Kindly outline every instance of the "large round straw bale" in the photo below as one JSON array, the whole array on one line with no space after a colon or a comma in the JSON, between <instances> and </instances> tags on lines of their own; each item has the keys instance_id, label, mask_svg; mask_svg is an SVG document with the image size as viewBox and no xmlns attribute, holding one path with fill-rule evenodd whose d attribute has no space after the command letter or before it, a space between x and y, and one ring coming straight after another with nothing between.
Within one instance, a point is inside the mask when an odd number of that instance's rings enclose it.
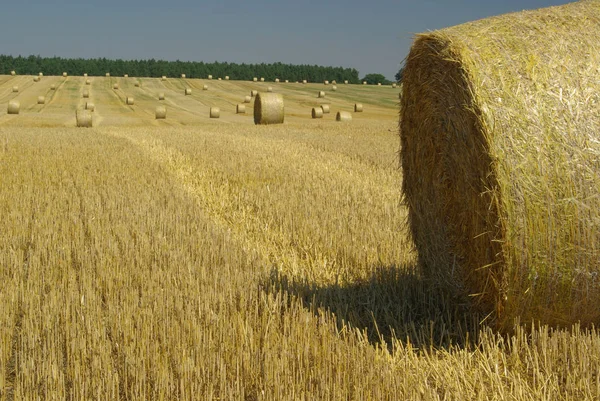
<instances>
[{"instance_id":1,"label":"large round straw bale","mask_svg":"<svg viewBox=\"0 0 600 401\"><path fill-rule=\"evenodd\" d=\"M362 103L355 103L354 108L354 112L363 112L363 107Z\"/></svg>"},{"instance_id":2,"label":"large round straw bale","mask_svg":"<svg viewBox=\"0 0 600 401\"><path fill-rule=\"evenodd\" d=\"M239 114L244 114L246 109L244 104L238 104L236 107L236 113Z\"/></svg>"},{"instance_id":3,"label":"large round straw bale","mask_svg":"<svg viewBox=\"0 0 600 401\"><path fill-rule=\"evenodd\" d=\"M56 85L55 84L51 84L50 89L51 90L56 90Z\"/></svg>"},{"instance_id":4,"label":"large round straw bale","mask_svg":"<svg viewBox=\"0 0 600 401\"><path fill-rule=\"evenodd\" d=\"M165 100L165 93L162 92L158 94L158 100Z\"/></svg>"},{"instance_id":5,"label":"large round straw bale","mask_svg":"<svg viewBox=\"0 0 600 401\"><path fill-rule=\"evenodd\" d=\"M328 80L324 80L324 85L329 85L329 81Z\"/></svg>"},{"instance_id":6,"label":"large round straw bale","mask_svg":"<svg viewBox=\"0 0 600 401\"><path fill-rule=\"evenodd\" d=\"M87 75L89 74L85 73L82 75L86 78L89 76Z\"/></svg>"},{"instance_id":7,"label":"large round straw bale","mask_svg":"<svg viewBox=\"0 0 600 401\"><path fill-rule=\"evenodd\" d=\"M250 103L251 101L251 96L245 96L244 101L244 103Z\"/></svg>"},{"instance_id":8,"label":"large round straw bale","mask_svg":"<svg viewBox=\"0 0 600 401\"><path fill-rule=\"evenodd\" d=\"M155 119L166 119L167 110L165 106L157 106L155 110Z\"/></svg>"},{"instance_id":9,"label":"large round straw bale","mask_svg":"<svg viewBox=\"0 0 600 401\"><path fill-rule=\"evenodd\" d=\"M265 78L263 77L261 77L260 80L261 82L265 82Z\"/></svg>"},{"instance_id":10,"label":"large round straw bale","mask_svg":"<svg viewBox=\"0 0 600 401\"><path fill-rule=\"evenodd\" d=\"M318 97L320 98L324 98L326 96L324 91L319 91L318 93Z\"/></svg>"},{"instance_id":11,"label":"large round straw bale","mask_svg":"<svg viewBox=\"0 0 600 401\"><path fill-rule=\"evenodd\" d=\"M251 90L251 92L250 92L252 97L255 97L258 93L258 91L256 90Z\"/></svg>"},{"instance_id":12,"label":"large round straw bale","mask_svg":"<svg viewBox=\"0 0 600 401\"><path fill-rule=\"evenodd\" d=\"M348 80L344 80L344 84L348 84L349 81Z\"/></svg>"},{"instance_id":13,"label":"large round straw bale","mask_svg":"<svg viewBox=\"0 0 600 401\"><path fill-rule=\"evenodd\" d=\"M381 86L382 84L380 82L376 85Z\"/></svg>"},{"instance_id":14,"label":"large round straw bale","mask_svg":"<svg viewBox=\"0 0 600 401\"><path fill-rule=\"evenodd\" d=\"M39 76L35 76L33 79L34 82L38 82L40 81L40 77Z\"/></svg>"},{"instance_id":15,"label":"large round straw bale","mask_svg":"<svg viewBox=\"0 0 600 401\"><path fill-rule=\"evenodd\" d=\"M396 83L392 83L392 88L396 88L397 86L397 84Z\"/></svg>"},{"instance_id":16,"label":"large round straw bale","mask_svg":"<svg viewBox=\"0 0 600 401\"><path fill-rule=\"evenodd\" d=\"M161 78L162 81L166 81L167 79L167 77L163 75Z\"/></svg>"},{"instance_id":17,"label":"large round straw bale","mask_svg":"<svg viewBox=\"0 0 600 401\"><path fill-rule=\"evenodd\" d=\"M85 83L87 85L91 85L91 80L87 79Z\"/></svg>"},{"instance_id":18,"label":"large round straw bale","mask_svg":"<svg viewBox=\"0 0 600 401\"><path fill-rule=\"evenodd\" d=\"M17 86L13 86L12 91L13 92L19 92L19 87Z\"/></svg>"},{"instance_id":19,"label":"large round straw bale","mask_svg":"<svg viewBox=\"0 0 600 401\"><path fill-rule=\"evenodd\" d=\"M302 84L307 84L307 80L302 80Z\"/></svg>"},{"instance_id":20,"label":"large round straw bale","mask_svg":"<svg viewBox=\"0 0 600 401\"><path fill-rule=\"evenodd\" d=\"M16 72L15 71L11 71L10 75L13 76L17 75L16 74Z\"/></svg>"},{"instance_id":21,"label":"large round straw bale","mask_svg":"<svg viewBox=\"0 0 600 401\"><path fill-rule=\"evenodd\" d=\"M124 78L128 78L129 77L128 74L124 74Z\"/></svg>"},{"instance_id":22,"label":"large round straw bale","mask_svg":"<svg viewBox=\"0 0 600 401\"><path fill-rule=\"evenodd\" d=\"M95 104L91 102L86 102L85 105L85 109L91 111L89 112L94 112L95 110Z\"/></svg>"},{"instance_id":23,"label":"large round straw bale","mask_svg":"<svg viewBox=\"0 0 600 401\"><path fill-rule=\"evenodd\" d=\"M37 104L45 104L45 96L38 96L37 100Z\"/></svg>"},{"instance_id":24,"label":"large round straw bale","mask_svg":"<svg viewBox=\"0 0 600 401\"><path fill-rule=\"evenodd\" d=\"M363 85L367 85L367 81L363 81Z\"/></svg>"},{"instance_id":25,"label":"large round straw bale","mask_svg":"<svg viewBox=\"0 0 600 401\"><path fill-rule=\"evenodd\" d=\"M67 77L67 72L63 72L62 75L63 77Z\"/></svg>"},{"instance_id":26,"label":"large round straw bale","mask_svg":"<svg viewBox=\"0 0 600 401\"><path fill-rule=\"evenodd\" d=\"M212 75L208 75L208 79L211 80L213 79Z\"/></svg>"},{"instance_id":27,"label":"large round straw bale","mask_svg":"<svg viewBox=\"0 0 600 401\"><path fill-rule=\"evenodd\" d=\"M106 77L110 77L110 73L107 72L105 75Z\"/></svg>"},{"instance_id":28,"label":"large round straw bale","mask_svg":"<svg viewBox=\"0 0 600 401\"><path fill-rule=\"evenodd\" d=\"M254 105L254 120L255 124L279 124L284 122L284 103L282 94L270 93L259 93L256 97Z\"/></svg>"},{"instance_id":29,"label":"large round straw bale","mask_svg":"<svg viewBox=\"0 0 600 401\"><path fill-rule=\"evenodd\" d=\"M44 74L41 72L39 72L38 76L41 77L43 77Z\"/></svg>"},{"instance_id":30,"label":"large round straw bale","mask_svg":"<svg viewBox=\"0 0 600 401\"><path fill-rule=\"evenodd\" d=\"M350 112L344 111L338 111L336 115L336 121L343 122L348 122L352 120L352 115Z\"/></svg>"},{"instance_id":31,"label":"large round straw bale","mask_svg":"<svg viewBox=\"0 0 600 401\"><path fill-rule=\"evenodd\" d=\"M311 113L313 119L322 118L323 116L323 109L320 107L313 107Z\"/></svg>"},{"instance_id":32,"label":"large round straw bale","mask_svg":"<svg viewBox=\"0 0 600 401\"><path fill-rule=\"evenodd\" d=\"M273 92L273 88L270 86L268 87L267 88L267 92Z\"/></svg>"},{"instance_id":33,"label":"large round straw bale","mask_svg":"<svg viewBox=\"0 0 600 401\"><path fill-rule=\"evenodd\" d=\"M10 114L19 114L20 108L20 102L16 100L10 100L7 107L7 113Z\"/></svg>"},{"instance_id":34,"label":"large round straw bale","mask_svg":"<svg viewBox=\"0 0 600 401\"><path fill-rule=\"evenodd\" d=\"M85 98L89 98L89 91L86 89L85 88L82 92L82 97Z\"/></svg>"},{"instance_id":35,"label":"large round straw bale","mask_svg":"<svg viewBox=\"0 0 600 401\"><path fill-rule=\"evenodd\" d=\"M184 79L186 78L186 74L181 74L181 78Z\"/></svg>"},{"instance_id":36,"label":"large round straw bale","mask_svg":"<svg viewBox=\"0 0 600 401\"><path fill-rule=\"evenodd\" d=\"M218 81L221 81L223 79L220 77L219 76Z\"/></svg>"},{"instance_id":37,"label":"large round straw bale","mask_svg":"<svg viewBox=\"0 0 600 401\"><path fill-rule=\"evenodd\" d=\"M135 82L134 85L136 87L140 87L140 83L139 82Z\"/></svg>"},{"instance_id":38,"label":"large round straw bale","mask_svg":"<svg viewBox=\"0 0 600 401\"><path fill-rule=\"evenodd\" d=\"M408 207L408 221L425 277L470 299L476 310L490 316L499 328L510 330L516 317L524 323L534 320L543 324L597 326L600 322L600 196L600 171L598 162L600 153L600 82L598 78L600 30L600 1L580 1L561 6L504 15L418 35L407 58L403 76L400 118L401 154L404 199Z\"/></svg>"},{"instance_id":39,"label":"large round straw bale","mask_svg":"<svg viewBox=\"0 0 600 401\"><path fill-rule=\"evenodd\" d=\"M275 81L275 83L279 83L280 82L279 78L276 78Z\"/></svg>"},{"instance_id":40,"label":"large round straw bale","mask_svg":"<svg viewBox=\"0 0 600 401\"><path fill-rule=\"evenodd\" d=\"M184 93L186 94L184 95L191 95L192 93L192 89L190 88L186 88Z\"/></svg>"},{"instance_id":41,"label":"large round straw bale","mask_svg":"<svg viewBox=\"0 0 600 401\"><path fill-rule=\"evenodd\" d=\"M208 85L203 85L203 90L208 90Z\"/></svg>"},{"instance_id":42,"label":"large round straw bale","mask_svg":"<svg viewBox=\"0 0 600 401\"><path fill-rule=\"evenodd\" d=\"M337 91L337 86L335 85L333 85L331 89L333 91Z\"/></svg>"},{"instance_id":43,"label":"large round straw bale","mask_svg":"<svg viewBox=\"0 0 600 401\"><path fill-rule=\"evenodd\" d=\"M210 118L219 118L220 116L220 109L217 107L211 107L210 110Z\"/></svg>"},{"instance_id":44,"label":"large round straw bale","mask_svg":"<svg viewBox=\"0 0 600 401\"><path fill-rule=\"evenodd\" d=\"M330 112L330 105L326 104L321 105L320 107L322 110L324 114L329 114Z\"/></svg>"},{"instance_id":45,"label":"large round straw bale","mask_svg":"<svg viewBox=\"0 0 600 401\"><path fill-rule=\"evenodd\" d=\"M90 110L81 109L77 109L76 114L76 126L79 127L92 127L92 115Z\"/></svg>"},{"instance_id":46,"label":"large round straw bale","mask_svg":"<svg viewBox=\"0 0 600 401\"><path fill-rule=\"evenodd\" d=\"M331 84L332 82L332 85L336 85L337 84L336 80L332 80Z\"/></svg>"},{"instance_id":47,"label":"large round straw bale","mask_svg":"<svg viewBox=\"0 0 600 401\"><path fill-rule=\"evenodd\" d=\"M256 78L255 76L253 79L253 82L257 82L258 80L257 76Z\"/></svg>"},{"instance_id":48,"label":"large round straw bale","mask_svg":"<svg viewBox=\"0 0 600 401\"><path fill-rule=\"evenodd\" d=\"M127 96L126 99L126 104L129 105L134 105L134 98L129 96Z\"/></svg>"},{"instance_id":49,"label":"large round straw bale","mask_svg":"<svg viewBox=\"0 0 600 401\"><path fill-rule=\"evenodd\" d=\"M289 83L289 79L288 81L287 79L283 82L288 83Z\"/></svg>"},{"instance_id":50,"label":"large round straw bale","mask_svg":"<svg viewBox=\"0 0 600 401\"><path fill-rule=\"evenodd\" d=\"M114 83L113 85L113 89L116 90L120 89L119 88L119 84L118 83Z\"/></svg>"},{"instance_id":51,"label":"large round straw bale","mask_svg":"<svg viewBox=\"0 0 600 401\"><path fill-rule=\"evenodd\" d=\"M229 76L225 76L225 80L229 80L231 78Z\"/></svg>"}]
</instances>

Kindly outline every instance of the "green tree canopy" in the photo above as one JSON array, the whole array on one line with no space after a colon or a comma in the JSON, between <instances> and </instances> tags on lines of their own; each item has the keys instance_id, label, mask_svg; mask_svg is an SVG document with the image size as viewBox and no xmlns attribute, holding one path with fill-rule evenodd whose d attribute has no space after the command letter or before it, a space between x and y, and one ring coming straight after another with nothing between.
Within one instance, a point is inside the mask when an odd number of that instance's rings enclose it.
<instances>
[{"instance_id":1,"label":"green tree canopy","mask_svg":"<svg viewBox=\"0 0 600 401\"><path fill-rule=\"evenodd\" d=\"M379 83L384 84L388 84L391 82L387 80L383 74L376 73L366 74L365 76L362 80L363 82L365 81L370 85L375 85Z\"/></svg>"}]
</instances>

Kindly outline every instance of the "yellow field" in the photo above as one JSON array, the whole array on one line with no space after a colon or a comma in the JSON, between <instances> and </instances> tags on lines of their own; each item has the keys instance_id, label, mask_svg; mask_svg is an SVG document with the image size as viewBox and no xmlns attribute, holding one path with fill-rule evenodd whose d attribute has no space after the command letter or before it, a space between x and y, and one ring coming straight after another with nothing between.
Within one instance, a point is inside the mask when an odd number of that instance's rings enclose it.
<instances>
[{"instance_id":1,"label":"yellow field","mask_svg":"<svg viewBox=\"0 0 600 401\"><path fill-rule=\"evenodd\" d=\"M75 128L75 110L85 102L80 93L86 88L84 77L44 77L36 84L30 76L0 77L0 328L0 400L61 399L309 400L498 399L513 400L596 399L600 394L600 335L575 328L568 332L526 326L503 338L478 323L485 317L470 315L465 306L430 287L420 277L412 244L405 226L406 211L400 203L401 174L398 165L397 105L398 88L338 84L336 93L321 84L286 84L207 80L141 79L141 88L134 87L137 78L90 77L95 129ZM253 90L269 87L285 95L286 123L278 126L254 126L251 103L245 115L235 115L235 105ZM335 123L335 111L351 111L355 102L363 103L366 111L354 114L352 123ZM168 115L165 121L153 119L159 92L165 92ZM310 109L322 102L331 103L331 112L321 120L310 119ZM15 96L21 103L21 115L6 115L6 103ZM209 119L209 107L221 107L221 119ZM135 106L124 105L125 95L134 96ZM327 98L317 100L317 90L327 90ZM35 104L39 95L46 95L46 105ZM192 96L183 96L185 87L193 88Z\"/></svg>"}]
</instances>

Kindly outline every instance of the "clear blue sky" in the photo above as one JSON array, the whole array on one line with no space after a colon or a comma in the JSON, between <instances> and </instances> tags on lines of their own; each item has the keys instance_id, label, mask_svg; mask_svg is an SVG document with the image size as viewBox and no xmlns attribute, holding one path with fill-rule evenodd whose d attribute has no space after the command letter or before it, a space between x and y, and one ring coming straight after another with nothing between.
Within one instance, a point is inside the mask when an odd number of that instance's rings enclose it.
<instances>
[{"instance_id":1,"label":"clear blue sky","mask_svg":"<svg viewBox=\"0 0 600 401\"><path fill-rule=\"evenodd\" d=\"M391 80L409 50L414 34L503 13L563 4L569 0L369 0L306 0L294 1L278 0L222 1L162 0L7 0L0 13L0 54L93 58L98 57L129 59L157 59L193 61L220 61L253 63L278 61L295 64L312 64L351 67L358 69L361 77L368 73L381 73Z\"/></svg>"}]
</instances>

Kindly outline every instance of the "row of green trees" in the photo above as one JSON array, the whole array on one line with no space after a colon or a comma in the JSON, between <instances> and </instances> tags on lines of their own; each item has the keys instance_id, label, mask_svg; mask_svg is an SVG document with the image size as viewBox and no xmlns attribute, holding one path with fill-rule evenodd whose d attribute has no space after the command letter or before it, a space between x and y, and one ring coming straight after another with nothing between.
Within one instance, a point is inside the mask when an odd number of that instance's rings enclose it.
<instances>
[{"instance_id":1,"label":"row of green trees","mask_svg":"<svg viewBox=\"0 0 600 401\"><path fill-rule=\"evenodd\" d=\"M103 76L108 72L114 76L122 76L126 74L139 77L180 77L183 72L190 78L206 78L209 74L216 78L228 76L232 79L241 80L250 80L254 77L262 77L271 82L276 78L294 81L306 79L311 82L319 82L325 80L336 80L340 82L347 80L351 83L359 83L358 71L352 68L334 67L311 65L295 65L279 63L241 64L222 62L207 63L186 61L144 60L112 60L104 58L88 59L71 59L56 57L47 58L38 56L18 57L7 55L0 55L0 74L8 74L13 70L22 75L33 75L42 72L47 75L59 75L66 71L69 75L81 75L86 73L92 76Z\"/></svg>"}]
</instances>

